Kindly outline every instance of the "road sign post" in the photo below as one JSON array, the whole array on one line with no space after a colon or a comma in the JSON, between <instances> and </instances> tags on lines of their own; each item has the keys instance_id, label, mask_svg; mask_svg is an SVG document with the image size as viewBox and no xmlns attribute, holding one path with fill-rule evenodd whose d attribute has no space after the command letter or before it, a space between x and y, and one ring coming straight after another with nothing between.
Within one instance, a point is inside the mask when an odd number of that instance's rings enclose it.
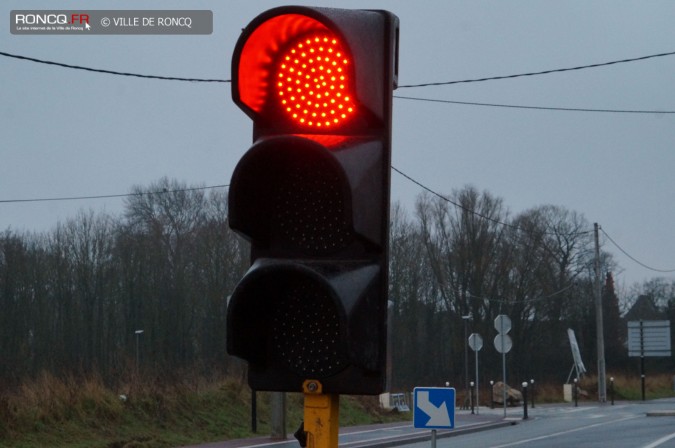
<instances>
[{"instance_id":1,"label":"road sign post","mask_svg":"<svg viewBox=\"0 0 675 448\"><path fill-rule=\"evenodd\" d=\"M476 414L479 414L479 377L478 356L478 352L482 349L483 345L483 340L480 334L476 333L472 333L468 338L468 342L470 347L475 353L475 402Z\"/></svg>"},{"instance_id":2,"label":"road sign post","mask_svg":"<svg viewBox=\"0 0 675 448\"><path fill-rule=\"evenodd\" d=\"M666 320L656 321L640 321L628 321L628 352L629 357L640 357L641 393L642 397L642 401L645 401L645 357L667 357L671 356L670 321Z\"/></svg>"},{"instance_id":3,"label":"road sign post","mask_svg":"<svg viewBox=\"0 0 675 448\"><path fill-rule=\"evenodd\" d=\"M498 333L494 340L495 347L498 352L502 353L503 395L503 401L504 417L506 417L506 410L507 402L506 397L507 393L506 388L507 388L506 377L506 353L512 349L512 342L510 336L507 335L511 328L511 319L507 316L502 314L495 317L494 326Z\"/></svg>"}]
</instances>

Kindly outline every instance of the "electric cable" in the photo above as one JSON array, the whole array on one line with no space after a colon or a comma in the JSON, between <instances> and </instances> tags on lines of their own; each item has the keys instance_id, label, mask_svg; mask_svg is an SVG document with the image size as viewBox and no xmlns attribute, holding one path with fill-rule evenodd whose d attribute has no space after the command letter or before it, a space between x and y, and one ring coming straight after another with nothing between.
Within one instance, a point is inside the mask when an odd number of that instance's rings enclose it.
<instances>
[{"instance_id":1,"label":"electric cable","mask_svg":"<svg viewBox=\"0 0 675 448\"><path fill-rule=\"evenodd\" d=\"M231 82L230 80L216 79L192 78L174 77L142 74L125 72L94 68L57 62L8 53L0 51L0 56L2 56L44 64L85 71L122 76L173 81L201 82L214 83L227 83Z\"/></svg>"},{"instance_id":2,"label":"electric cable","mask_svg":"<svg viewBox=\"0 0 675 448\"><path fill-rule=\"evenodd\" d=\"M601 231L610 242L626 256L634 262L643 267L651 271L663 273L671 273L675 272L675 269L660 269L649 266L642 262L637 259L620 246L619 244L612 239L602 227L599 227Z\"/></svg>"},{"instance_id":3,"label":"electric cable","mask_svg":"<svg viewBox=\"0 0 675 448\"><path fill-rule=\"evenodd\" d=\"M432 189L418 181L392 165L391 168L396 172L419 187L446 202L466 212L491 222L495 224L510 228L519 231L523 230L522 228L516 225L505 222L499 220L482 214L474 210L469 209ZM577 232L575 232L568 235L584 235L592 232L592 230ZM551 232L543 232L547 235L558 235L557 233Z\"/></svg>"},{"instance_id":4,"label":"electric cable","mask_svg":"<svg viewBox=\"0 0 675 448\"><path fill-rule=\"evenodd\" d=\"M609 113L638 114L675 114L675 111L665 110L632 110L610 109L580 108L551 107L543 106L532 106L505 104L491 103L469 102L449 100L393 95L394 98L419 101L475 106L502 108L527 109L536 110L561 111L578 112Z\"/></svg>"},{"instance_id":5,"label":"electric cable","mask_svg":"<svg viewBox=\"0 0 675 448\"><path fill-rule=\"evenodd\" d=\"M9 53L0 51L0 55L21 60L73 69L106 74L151 79L174 81L217 83L231 83L230 79L190 78L142 74L101 69L46 60ZM419 101L434 102L476 106L558 111L586 112L607 113L654 114L675 114L675 111L639 110L624 110L581 108L573 108L538 106L512 105L489 103L466 102L394 95L395 98ZM653 58L674 55L675 52L669 52L652 55L588 65L511 75L430 83L401 85L397 88L408 88L423 87L498 80L563 72L645 60Z\"/></svg>"},{"instance_id":6,"label":"electric cable","mask_svg":"<svg viewBox=\"0 0 675 448\"><path fill-rule=\"evenodd\" d=\"M595 68L613 65L647 60L650 59L675 55L675 51L630 58L565 68L560 68L534 72L459 80L427 83L409 84L399 85L398 88L412 88L458 84L490 81L542 75ZM66 68L116 75L165 80L197 82L207 82L230 83L230 79L213 79L173 77L142 74L108 70L68 64L24 56L0 51L0 56L2 56L39 63L58 66Z\"/></svg>"},{"instance_id":7,"label":"electric cable","mask_svg":"<svg viewBox=\"0 0 675 448\"><path fill-rule=\"evenodd\" d=\"M105 199L110 198L117 198L137 196L156 195L167 194L181 192L195 191L211 189L224 188L230 187L228 183L227 184L219 185L199 187L195 187L171 190L165 190L149 192L130 193L122 194L99 195L85 196L59 197L45 198L15 199L10 199L0 200L0 203L19 203L42 202L70 201L79 200Z\"/></svg>"},{"instance_id":8,"label":"electric cable","mask_svg":"<svg viewBox=\"0 0 675 448\"><path fill-rule=\"evenodd\" d=\"M454 81L447 81L428 83L401 85L397 86L400 88L413 88L435 86L450 85L464 83L469 83L518 78L523 77L542 75L587 69L607 66L619 64L647 60L649 59L675 55L675 52L662 53L638 57L579 66L574 67L553 69L541 71L516 74L499 76L469 79Z\"/></svg>"}]
</instances>

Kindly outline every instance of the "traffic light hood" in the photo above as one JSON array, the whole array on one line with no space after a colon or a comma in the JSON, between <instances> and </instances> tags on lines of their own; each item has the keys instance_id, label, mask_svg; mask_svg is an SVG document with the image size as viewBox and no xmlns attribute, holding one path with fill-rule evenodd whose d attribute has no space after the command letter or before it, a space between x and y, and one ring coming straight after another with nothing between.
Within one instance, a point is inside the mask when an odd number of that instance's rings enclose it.
<instances>
[{"instance_id":1,"label":"traffic light hood","mask_svg":"<svg viewBox=\"0 0 675 448\"><path fill-rule=\"evenodd\" d=\"M243 31L235 47L232 62L232 94L234 102L253 119L258 126L274 132L286 132L295 128L299 132L324 133L362 134L374 129L390 118L386 99L397 82L397 71L394 63L394 73L388 73L392 64L365 64L358 61L386 60L397 59L394 53L399 45L386 45L394 40L387 33L398 33L398 17L387 11L363 11L295 6L285 6L266 11L254 19ZM340 60L344 59L344 96L329 98L325 105L329 108L331 99L339 101L347 96L344 109L337 109L323 121L317 116L313 126L304 126L299 123L304 111L310 119L314 107L318 107L324 100L314 98L309 107L299 106L293 102L293 112L297 106L299 117L295 122L282 112L286 106L279 106L279 93L276 89L279 82L278 67L284 62L279 60L289 51L289 46L307 36L334 36L345 53ZM336 83L336 95L340 93L339 74ZM348 112L350 102L354 105L354 111ZM383 83L373 83L373 79L383 80ZM343 116L348 126L341 126ZM327 83L331 82L327 74Z\"/></svg>"}]
</instances>

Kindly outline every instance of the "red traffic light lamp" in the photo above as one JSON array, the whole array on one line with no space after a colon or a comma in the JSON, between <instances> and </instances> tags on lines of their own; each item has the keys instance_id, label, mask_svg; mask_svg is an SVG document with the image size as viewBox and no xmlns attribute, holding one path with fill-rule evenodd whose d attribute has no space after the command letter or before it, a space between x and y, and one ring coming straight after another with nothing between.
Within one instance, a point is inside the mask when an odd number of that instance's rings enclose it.
<instances>
[{"instance_id":1,"label":"red traffic light lamp","mask_svg":"<svg viewBox=\"0 0 675 448\"><path fill-rule=\"evenodd\" d=\"M232 174L228 201L229 226L251 242L251 267L235 288L227 311L227 352L248 361L250 387L259 390L302 392L307 381L318 384L325 394L378 394L386 389L389 201L392 91L396 86L398 34L398 18L389 12L286 6L263 12L245 28L235 48L232 64L232 93L234 102L253 120L253 145L243 156Z\"/></svg>"},{"instance_id":2,"label":"red traffic light lamp","mask_svg":"<svg viewBox=\"0 0 675 448\"><path fill-rule=\"evenodd\" d=\"M398 17L386 11L356 10L284 6L266 11L253 20L244 30L235 48L232 65L232 92L234 102L253 119L256 131L267 133L306 133L353 135L363 134L382 126L391 127L391 94L397 83Z\"/></svg>"}]
</instances>

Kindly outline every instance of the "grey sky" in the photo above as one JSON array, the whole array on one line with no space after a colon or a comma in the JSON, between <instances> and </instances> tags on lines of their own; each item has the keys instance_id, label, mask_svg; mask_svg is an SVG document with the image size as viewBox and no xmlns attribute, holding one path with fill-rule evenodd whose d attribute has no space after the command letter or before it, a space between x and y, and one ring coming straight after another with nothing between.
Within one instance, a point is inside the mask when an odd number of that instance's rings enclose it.
<instances>
[{"instance_id":1,"label":"grey sky","mask_svg":"<svg viewBox=\"0 0 675 448\"><path fill-rule=\"evenodd\" d=\"M675 115L564 112L455 105L395 99L393 165L439 193L448 193L469 184L503 198L512 215L538 205L555 204L582 213L591 224L597 221L618 244L644 263L660 269L675 269L675 208L672 203L675 190ZM0 57L0 200L127 193L132 185L147 185L165 176L192 184L228 184L234 166L251 143L251 121L231 102L230 85L150 80L85 72ZM576 66L675 51L675 2L671 1L349 1L316 1L295 4L390 10L401 20L400 84L410 84L478 78ZM117 71L181 77L229 79L232 50L241 29L260 12L285 3L273 1L105 1L93 2L4 0L0 6L0 51L71 64ZM397 95L472 102L577 108L648 110L675 110L675 55L600 68L508 80L397 90ZM16 36L9 33L9 14L12 9L209 9L214 13L214 34L206 36ZM0 229L43 231L87 208L119 213L122 199L64 202L0 203ZM661 275L638 266L605 239L604 249L612 252L624 270L615 276L621 285ZM400 200L410 212L421 188L392 172L392 200Z\"/></svg>"}]
</instances>

